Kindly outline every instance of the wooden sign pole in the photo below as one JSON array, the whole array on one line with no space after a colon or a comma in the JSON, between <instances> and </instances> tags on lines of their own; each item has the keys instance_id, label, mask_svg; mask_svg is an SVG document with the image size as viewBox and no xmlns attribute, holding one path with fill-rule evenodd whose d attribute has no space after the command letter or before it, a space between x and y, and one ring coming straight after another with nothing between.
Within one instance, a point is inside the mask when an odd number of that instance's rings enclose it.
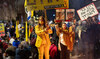
<instances>
[{"instance_id":1,"label":"wooden sign pole","mask_svg":"<svg viewBox=\"0 0 100 59\"><path fill-rule=\"evenodd\" d=\"M45 16L45 21L47 24L47 16L46 9L44 10Z\"/></svg>"}]
</instances>

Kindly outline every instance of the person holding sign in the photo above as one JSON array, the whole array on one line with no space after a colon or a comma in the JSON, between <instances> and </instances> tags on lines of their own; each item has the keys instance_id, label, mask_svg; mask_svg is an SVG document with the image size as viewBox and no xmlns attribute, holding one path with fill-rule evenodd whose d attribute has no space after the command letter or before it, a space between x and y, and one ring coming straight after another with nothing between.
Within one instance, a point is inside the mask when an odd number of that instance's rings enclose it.
<instances>
[{"instance_id":1,"label":"person holding sign","mask_svg":"<svg viewBox=\"0 0 100 59\"><path fill-rule=\"evenodd\" d=\"M64 22L62 25L62 28L59 28L57 24L56 27L55 25L57 34L59 37L58 49L61 51L60 55L60 59L70 59L70 42L71 42L69 38L69 34L70 34L66 28L67 28L66 24Z\"/></svg>"},{"instance_id":2,"label":"person holding sign","mask_svg":"<svg viewBox=\"0 0 100 59\"><path fill-rule=\"evenodd\" d=\"M43 55L45 55L45 59L49 59L49 48L50 48L51 43L49 38L49 34L52 34L52 31L48 25L48 24L45 23L45 21L44 18L42 16L39 17L39 25L35 26L35 32L37 34L37 39L36 39L36 42L35 45L38 48L38 52L39 52L39 59L43 59ZM45 25L46 24L46 25Z\"/></svg>"}]
</instances>

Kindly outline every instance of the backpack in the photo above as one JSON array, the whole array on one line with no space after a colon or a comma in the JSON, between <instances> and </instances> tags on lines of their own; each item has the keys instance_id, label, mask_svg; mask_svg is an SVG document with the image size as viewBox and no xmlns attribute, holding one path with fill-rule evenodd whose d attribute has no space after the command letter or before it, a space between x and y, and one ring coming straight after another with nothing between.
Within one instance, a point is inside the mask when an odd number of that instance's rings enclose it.
<instances>
[{"instance_id":1,"label":"backpack","mask_svg":"<svg viewBox=\"0 0 100 59\"><path fill-rule=\"evenodd\" d=\"M57 49L56 45L52 44L49 50L50 57L52 58L56 58L57 54Z\"/></svg>"}]
</instances>

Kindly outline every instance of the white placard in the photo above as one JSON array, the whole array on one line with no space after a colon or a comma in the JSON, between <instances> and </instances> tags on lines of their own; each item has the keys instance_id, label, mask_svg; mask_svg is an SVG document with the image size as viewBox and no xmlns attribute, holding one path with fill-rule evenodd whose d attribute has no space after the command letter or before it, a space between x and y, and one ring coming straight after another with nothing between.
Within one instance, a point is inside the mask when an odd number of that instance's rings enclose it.
<instances>
[{"instance_id":1,"label":"white placard","mask_svg":"<svg viewBox=\"0 0 100 59\"><path fill-rule=\"evenodd\" d=\"M78 14L81 20L86 20L88 17L92 17L98 14L99 14L99 13L96 8L94 4L95 3L92 3L78 10L77 11Z\"/></svg>"}]
</instances>

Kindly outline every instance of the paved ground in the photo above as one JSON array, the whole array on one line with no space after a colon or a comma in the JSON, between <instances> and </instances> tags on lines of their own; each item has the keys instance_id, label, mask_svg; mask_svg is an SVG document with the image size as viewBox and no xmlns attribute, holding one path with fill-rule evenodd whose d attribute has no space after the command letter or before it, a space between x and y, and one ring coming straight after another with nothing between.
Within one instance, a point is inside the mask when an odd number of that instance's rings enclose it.
<instances>
[{"instance_id":1,"label":"paved ground","mask_svg":"<svg viewBox=\"0 0 100 59\"><path fill-rule=\"evenodd\" d=\"M85 56L80 56L82 57L76 56L72 56L71 59L86 59ZM100 59L100 58L94 58L96 59Z\"/></svg>"}]
</instances>

